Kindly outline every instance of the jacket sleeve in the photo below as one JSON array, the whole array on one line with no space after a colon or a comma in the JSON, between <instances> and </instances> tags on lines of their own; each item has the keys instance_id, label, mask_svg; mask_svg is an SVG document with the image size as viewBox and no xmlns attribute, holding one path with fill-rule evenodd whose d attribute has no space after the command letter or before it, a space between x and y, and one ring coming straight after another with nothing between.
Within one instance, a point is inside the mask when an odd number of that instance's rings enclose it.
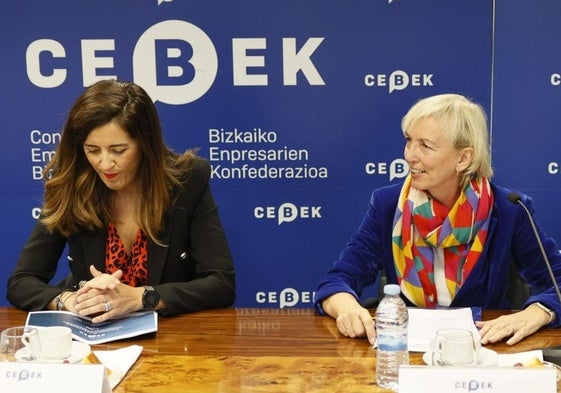
<instances>
[{"instance_id":1,"label":"jacket sleeve","mask_svg":"<svg viewBox=\"0 0 561 393\"><path fill-rule=\"evenodd\" d=\"M179 280L177 276L170 275L170 268L165 272L160 283L153 286L166 304L166 309L161 311L161 315L171 315L205 309L225 307L232 305L235 299L235 277L233 263L226 236L219 217L218 210L209 185L210 175L210 166L206 160L197 159L190 179L178 200L174 209L172 242L170 249L182 251L176 244L181 243L186 244L186 259L183 263L187 266L187 275L183 281ZM175 260L173 255L167 257ZM165 263L174 263L169 260Z\"/></svg>"},{"instance_id":2,"label":"jacket sleeve","mask_svg":"<svg viewBox=\"0 0 561 393\"><path fill-rule=\"evenodd\" d=\"M316 311L321 314L325 313L321 305L322 301L335 293L344 292L351 294L358 300L366 286L373 285L379 273L388 263L392 263L391 250L391 220L391 215L395 210L395 204L391 195L382 188L373 192L366 213L360 226L339 256L337 260L324 278L318 285L314 300Z\"/></svg>"},{"instance_id":3,"label":"jacket sleeve","mask_svg":"<svg viewBox=\"0 0 561 393\"><path fill-rule=\"evenodd\" d=\"M520 274L531 287L531 295L523 306L524 308L533 303L539 302L556 312L556 317L551 324L553 326L561 326L561 302L557 294L545 261L529 219L526 214L520 208L520 213L515 228L513 244L515 258L518 262ZM537 231L557 282L557 286L561 287L561 253L558 245L552 238L547 236L538 223L534 221L536 226ZM523 201L533 217L534 211L532 199L523 194Z\"/></svg>"},{"instance_id":4,"label":"jacket sleeve","mask_svg":"<svg viewBox=\"0 0 561 393\"><path fill-rule=\"evenodd\" d=\"M35 311L44 309L52 299L62 291L62 286L54 286L49 284L56 272L59 259L66 245L66 238L56 233L49 233L41 222L38 220L30 236L24 246L14 269L8 280L7 287L7 297L10 303L18 308L29 311Z\"/></svg>"}]
</instances>

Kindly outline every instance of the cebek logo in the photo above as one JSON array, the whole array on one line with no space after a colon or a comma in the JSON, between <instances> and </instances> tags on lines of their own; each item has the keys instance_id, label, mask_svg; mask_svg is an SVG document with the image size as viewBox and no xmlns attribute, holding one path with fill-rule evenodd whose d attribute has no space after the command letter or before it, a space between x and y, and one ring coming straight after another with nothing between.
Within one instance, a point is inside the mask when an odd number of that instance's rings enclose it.
<instances>
[{"instance_id":1,"label":"cebek logo","mask_svg":"<svg viewBox=\"0 0 561 393\"><path fill-rule=\"evenodd\" d=\"M298 218L303 219L315 219L322 218L321 211L322 206L297 206L292 203L286 202L277 207L273 206L264 207L260 206L254 208L254 217L260 219L278 219L278 225L280 225L284 222L292 222Z\"/></svg>"},{"instance_id":2,"label":"cebek logo","mask_svg":"<svg viewBox=\"0 0 561 393\"><path fill-rule=\"evenodd\" d=\"M158 6L164 2L171 2L174 0L158 0ZM390 0L391 3L392 0Z\"/></svg>"},{"instance_id":3,"label":"cebek logo","mask_svg":"<svg viewBox=\"0 0 561 393\"><path fill-rule=\"evenodd\" d=\"M432 74L408 73L402 70L396 70L389 74L367 74L364 78L364 84L368 87L388 87L390 95L394 91L398 91L403 90L409 87L421 87L434 86L432 79L434 75Z\"/></svg>"},{"instance_id":4,"label":"cebek logo","mask_svg":"<svg viewBox=\"0 0 561 393\"><path fill-rule=\"evenodd\" d=\"M391 163L383 162L369 162L365 164L365 173L369 175L389 175L389 180L391 181L396 178L402 178L406 176L409 172L409 167L406 161L402 158L394 159Z\"/></svg>"},{"instance_id":5,"label":"cebek logo","mask_svg":"<svg viewBox=\"0 0 561 393\"><path fill-rule=\"evenodd\" d=\"M132 59L134 81L143 86L154 100L173 105L183 105L194 101L201 97L210 89L217 75L218 59L216 48L207 34L195 25L181 20L166 20L151 26L139 38L134 48ZM67 50L62 42L47 38L40 38L30 43L26 50L26 69L28 78L33 85L42 88L54 88L60 86L66 82L69 70L72 65L67 58ZM326 85L311 58L323 41L325 37L309 37L298 49L296 37L282 37L282 53L281 62L282 84L286 86L296 86L303 77L310 85L319 86ZM240 38L233 37L232 42L232 56L231 61L234 86L269 86L269 75L265 72L254 72L254 68L265 68L265 55L260 52L267 50L267 41L266 37ZM102 79L118 79L118 75L113 73L115 65L116 40L111 38L101 39L85 39L80 39L83 86L88 86ZM50 58L62 59L56 62L49 61Z\"/></svg>"},{"instance_id":6,"label":"cebek logo","mask_svg":"<svg viewBox=\"0 0 561 393\"><path fill-rule=\"evenodd\" d=\"M279 304L279 308L293 307L300 303L303 304L310 304L314 302L315 292L309 291L300 291L291 287L282 289L280 292L270 291L269 292L263 291L256 292L256 301L260 304Z\"/></svg>"}]
</instances>

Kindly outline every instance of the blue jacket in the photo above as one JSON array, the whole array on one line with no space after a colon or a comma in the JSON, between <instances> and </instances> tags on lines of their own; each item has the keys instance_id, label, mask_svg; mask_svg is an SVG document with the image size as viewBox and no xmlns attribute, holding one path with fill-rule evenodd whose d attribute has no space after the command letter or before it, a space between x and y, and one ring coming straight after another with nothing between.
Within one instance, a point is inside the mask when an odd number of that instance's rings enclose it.
<instances>
[{"instance_id":1,"label":"blue jacket","mask_svg":"<svg viewBox=\"0 0 561 393\"><path fill-rule=\"evenodd\" d=\"M512 264L516 264L520 275L530 285L532 294L523 307L538 301L556 312L557 317L551 325L560 326L561 306L528 217L521 205L511 203L507 197L510 190L492 184L494 202L488 236L482 253L477 263L449 307L480 307L484 309L511 309L507 296L509 285L509 274ZM374 283L380 271L385 271L388 283L398 283L393 260L391 236L394 216L402 183L376 189L372 194L369 207L361 225L324 279L319 283L315 296L315 307L318 312L324 313L320 303L324 299L338 292L347 292L359 299L364 288ZM561 286L561 254L555 241L547 236L536 223L538 231L559 286ZM531 198L519 193L522 201L533 215L534 210Z\"/></svg>"}]
</instances>

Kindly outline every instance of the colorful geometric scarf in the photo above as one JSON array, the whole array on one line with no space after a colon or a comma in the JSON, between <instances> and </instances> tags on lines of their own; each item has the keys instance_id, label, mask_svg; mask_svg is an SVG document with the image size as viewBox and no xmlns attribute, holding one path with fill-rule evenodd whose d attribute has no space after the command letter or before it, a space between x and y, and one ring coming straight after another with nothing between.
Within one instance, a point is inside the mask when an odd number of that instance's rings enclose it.
<instances>
[{"instance_id":1,"label":"colorful geometric scarf","mask_svg":"<svg viewBox=\"0 0 561 393\"><path fill-rule=\"evenodd\" d=\"M420 307L433 308L438 304L436 289L434 282L434 248L443 249L446 284L451 300L465 281L475 265L484 246L488 231L493 201L493 195L487 179L472 179L462 191L454 206L450 209L431 197L428 193L410 187L411 179L410 174L402 187L394 220L392 239L393 254L399 283L404 295L416 305Z\"/></svg>"}]
</instances>

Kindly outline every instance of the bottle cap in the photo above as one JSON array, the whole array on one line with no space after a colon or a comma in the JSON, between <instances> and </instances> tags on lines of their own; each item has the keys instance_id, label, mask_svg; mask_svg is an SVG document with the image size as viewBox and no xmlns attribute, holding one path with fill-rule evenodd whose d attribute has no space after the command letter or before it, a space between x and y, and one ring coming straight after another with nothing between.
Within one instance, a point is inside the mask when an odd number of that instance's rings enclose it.
<instances>
[{"instance_id":1,"label":"bottle cap","mask_svg":"<svg viewBox=\"0 0 561 393\"><path fill-rule=\"evenodd\" d=\"M388 284L384 286L384 294L389 295L398 295L400 292L400 286L396 284Z\"/></svg>"}]
</instances>

